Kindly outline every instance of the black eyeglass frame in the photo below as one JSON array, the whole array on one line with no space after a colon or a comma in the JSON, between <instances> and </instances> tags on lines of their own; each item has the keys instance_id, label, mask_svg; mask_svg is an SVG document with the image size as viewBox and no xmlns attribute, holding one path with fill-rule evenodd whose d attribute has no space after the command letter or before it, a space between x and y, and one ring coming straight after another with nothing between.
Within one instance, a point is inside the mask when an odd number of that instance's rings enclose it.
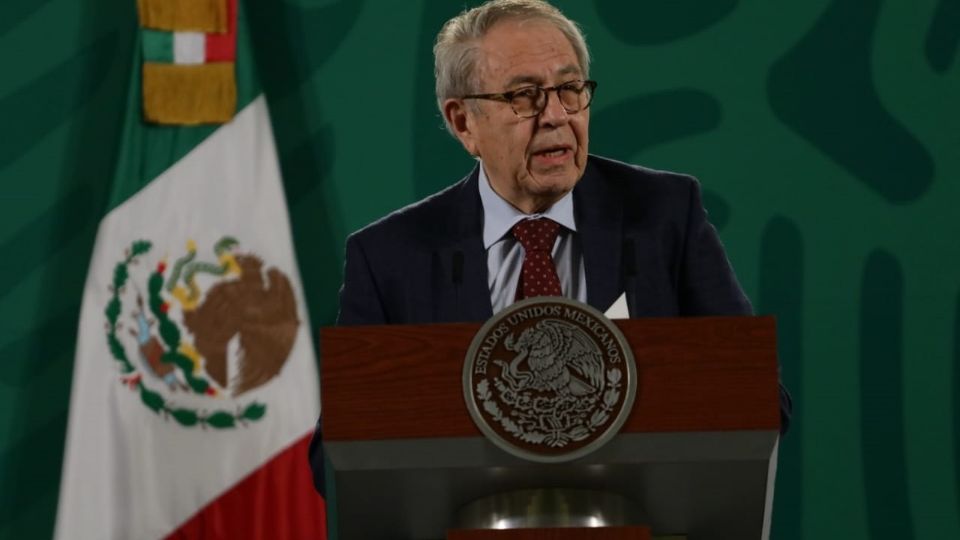
<instances>
[{"instance_id":1,"label":"black eyeglass frame","mask_svg":"<svg viewBox=\"0 0 960 540\"><path fill-rule=\"evenodd\" d=\"M481 99L497 101L508 103L517 117L524 118L532 118L540 115L546 109L549 99L549 93L552 91L557 94L557 99L567 114L574 114L586 109L591 105L598 82L591 80L573 80L549 87L544 87L537 85L525 86L514 90L501 93L475 94L464 96L460 99ZM514 106L513 99L516 95L532 88L538 90L538 95L544 95L543 106L530 115L520 115ZM570 85L580 83L584 85L578 89L578 94L582 93L585 89L589 89L589 99L585 105L573 110L567 108L560 97L559 92Z\"/></svg>"}]
</instances>

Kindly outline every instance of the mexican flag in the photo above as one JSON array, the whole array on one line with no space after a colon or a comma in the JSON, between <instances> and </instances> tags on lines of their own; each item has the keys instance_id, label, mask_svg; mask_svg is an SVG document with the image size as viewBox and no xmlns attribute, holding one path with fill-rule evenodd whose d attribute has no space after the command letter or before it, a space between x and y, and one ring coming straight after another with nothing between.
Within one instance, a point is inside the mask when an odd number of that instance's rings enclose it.
<instances>
[{"instance_id":1,"label":"mexican flag","mask_svg":"<svg viewBox=\"0 0 960 540\"><path fill-rule=\"evenodd\" d=\"M70 403L70 412L55 536L62 539L195 538L325 538L324 501L313 489L306 448L319 411L318 378L309 322L293 245L267 104L258 84L243 16L235 0L138 0L141 29L131 77L122 149L111 186L110 208L101 220L85 286Z\"/></svg>"}]
</instances>

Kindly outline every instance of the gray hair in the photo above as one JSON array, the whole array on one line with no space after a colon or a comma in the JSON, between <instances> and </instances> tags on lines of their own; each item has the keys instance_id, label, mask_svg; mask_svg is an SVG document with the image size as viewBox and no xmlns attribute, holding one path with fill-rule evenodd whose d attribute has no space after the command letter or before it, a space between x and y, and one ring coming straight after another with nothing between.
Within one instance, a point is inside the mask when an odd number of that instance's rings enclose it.
<instances>
[{"instance_id":1,"label":"gray hair","mask_svg":"<svg viewBox=\"0 0 960 540\"><path fill-rule=\"evenodd\" d=\"M436 91L437 103L445 122L446 118L443 114L443 104L447 99L461 97L478 91L479 82L476 76L476 67L478 59L478 43L495 24L504 20L542 20L552 24L567 37L575 52L584 78L588 78L590 59L586 43L578 24L568 18L558 9L542 0L490 0L479 6L461 13L447 22L440 31L434 46ZM448 124L447 129L452 131Z\"/></svg>"}]
</instances>

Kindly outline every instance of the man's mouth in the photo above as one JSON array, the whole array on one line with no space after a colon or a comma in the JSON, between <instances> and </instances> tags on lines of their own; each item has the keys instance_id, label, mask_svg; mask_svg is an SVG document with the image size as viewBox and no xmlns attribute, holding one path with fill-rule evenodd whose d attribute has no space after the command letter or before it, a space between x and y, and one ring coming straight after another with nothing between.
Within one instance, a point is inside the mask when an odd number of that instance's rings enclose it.
<instances>
[{"instance_id":1,"label":"man's mouth","mask_svg":"<svg viewBox=\"0 0 960 540\"><path fill-rule=\"evenodd\" d=\"M561 157L571 151L570 147L564 146L551 146L535 151L532 155L539 157L552 158L556 158Z\"/></svg>"}]
</instances>

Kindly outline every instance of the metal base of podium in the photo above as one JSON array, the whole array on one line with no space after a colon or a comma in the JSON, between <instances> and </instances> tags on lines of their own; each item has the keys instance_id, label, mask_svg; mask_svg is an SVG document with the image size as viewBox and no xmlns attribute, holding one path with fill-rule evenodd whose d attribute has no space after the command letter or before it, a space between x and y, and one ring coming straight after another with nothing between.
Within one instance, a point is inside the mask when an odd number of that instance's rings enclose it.
<instances>
[{"instance_id":1,"label":"metal base of podium","mask_svg":"<svg viewBox=\"0 0 960 540\"><path fill-rule=\"evenodd\" d=\"M617 493L636 503L640 523L649 526L652 535L679 534L703 540L735 538L766 538L772 500L766 495L773 480L777 435L776 431L745 431L737 432L622 434L594 453L566 464L531 464L507 454L485 439L433 439L428 446L417 440L325 444L335 469L338 525L341 540L438 540L458 524L453 520L458 510L483 497L539 487Z\"/></svg>"},{"instance_id":2,"label":"metal base of podium","mask_svg":"<svg viewBox=\"0 0 960 540\"><path fill-rule=\"evenodd\" d=\"M457 528L466 529L510 529L566 527L606 527L637 524L641 524L641 514L629 500L619 495L602 491L552 488L554 489L526 489L485 497L468 504L458 512L456 520Z\"/></svg>"}]
</instances>

